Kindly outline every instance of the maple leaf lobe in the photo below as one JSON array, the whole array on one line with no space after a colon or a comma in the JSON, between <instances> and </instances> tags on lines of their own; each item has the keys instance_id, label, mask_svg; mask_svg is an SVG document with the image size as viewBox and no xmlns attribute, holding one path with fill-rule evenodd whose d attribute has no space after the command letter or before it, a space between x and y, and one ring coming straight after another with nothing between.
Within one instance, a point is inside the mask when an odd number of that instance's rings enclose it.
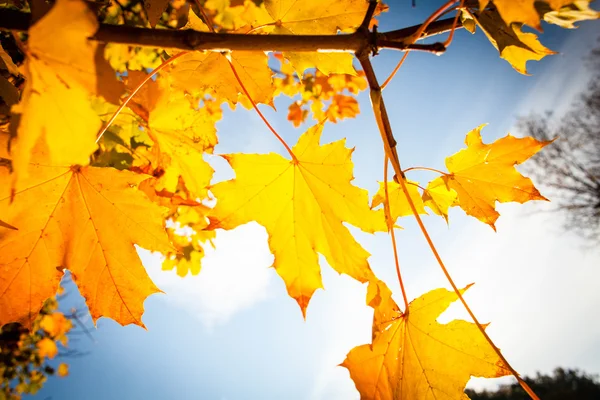
<instances>
[{"instance_id":1,"label":"maple leaf lobe","mask_svg":"<svg viewBox=\"0 0 600 400\"><path fill-rule=\"evenodd\" d=\"M354 239L342 222L347 222L367 232L386 230L382 211L369 210L367 192L351 184L352 174L351 149L346 148L343 140L323 145L319 144L322 129L322 125L317 125L304 132L292 150L296 159L287 159L278 154L230 154L225 157L237 175L235 179L214 185L211 190L217 199L217 205L209 216L210 228L232 229L253 220L264 226L269 234L269 245L275 257L273 266L285 282L289 293L298 303L304 313L315 290L322 287L317 253L323 254L331 266L339 273L345 273L362 282L368 280L372 274L367 261L368 254Z\"/></svg>"}]
</instances>

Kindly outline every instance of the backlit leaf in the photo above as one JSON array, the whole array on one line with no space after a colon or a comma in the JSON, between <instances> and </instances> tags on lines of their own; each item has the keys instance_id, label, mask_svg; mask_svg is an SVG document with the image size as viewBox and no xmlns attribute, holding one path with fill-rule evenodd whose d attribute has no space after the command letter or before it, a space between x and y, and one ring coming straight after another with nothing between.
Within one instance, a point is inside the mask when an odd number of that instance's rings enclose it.
<instances>
[{"instance_id":1,"label":"backlit leaf","mask_svg":"<svg viewBox=\"0 0 600 400\"><path fill-rule=\"evenodd\" d=\"M18 230L0 230L0 325L14 321L29 325L46 299L56 292L64 268L69 269L81 293L85 297L93 319L105 316L124 324L135 323L142 326L143 302L147 296L158 291L146 273L137 255L134 244L153 250L168 252L171 248L163 228L161 208L152 203L135 187L147 176L106 168L82 167L52 167L45 164L31 164L28 177L22 184L23 189L17 192L12 203L7 183L10 177L6 168L0 168L0 218L10 224L27 228Z\"/></svg>"},{"instance_id":2,"label":"backlit leaf","mask_svg":"<svg viewBox=\"0 0 600 400\"><path fill-rule=\"evenodd\" d=\"M462 320L454 320L446 324L441 324L436 320L457 298L456 294L445 289L435 289L410 302L407 313L402 313L392 298L392 293L382 281L371 281L368 289L367 302L374 310L372 343L359 346L351 350L341 365L348 369L362 399L395 400L434 399L468 399L464 392L465 386L471 377L496 377L511 375L509 371L475 325Z\"/></svg>"},{"instance_id":3,"label":"backlit leaf","mask_svg":"<svg viewBox=\"0 0 600 400\"><path fill-rule=\"evenodd\" d=\"M44 358L48 358L53 359L58 353L58 348L54 340L47 338L43 338L37 343L38 353L40 357Z\"/></svg>"},{"instance_id":4,"label":"backlit leaf","mask_svg":"<svg viewBox=\"0 0 600 400\"><path fill-rule=\"evenodd\" d=\"M504 23L496 11L487 11L476 18L477 23L482 29L492 44L499 52L501 57L510 63L514 69L523 74L527 74L526 63L530 60L534 60L538 61L548 55L556 54L555 52L545 47L538 41L537 36L533 33L523 33L520 26L516 25L508 25Z\"/></svg>"},{"instance_id":5,"label":"backlit leaf","mask_svg":"<svg viewBox=\"0 0 600 400\"><path fill-rule=\"evenodd\" d=\"M285 281L289 295L297 301L304 313L314 291L322 286L317 253L324 255L329 264L339 273L344 273L364 283L372 274L367 259L369 255L354 239L342 222L347 222L367 232L384 231L386 227L382 211L374 212L369 209L367 192L351 184L353 165L350 158L352 151L346 148L343 140L324 145L319 144L322 129L322 125L316 125L304 133L292 150L299 161L287 159L277 154L234 154L224 156L236 173L235 179L217 184L211 189L217 199L217 204L210 216L212 228L231 229L251 221L256 221L267 229L270 249L275 255L274 268Z\"/></svg>"},{"instance_id":6,"label":"backlit leaf","mask_svg":"<svg viewBox=\"0 0 600 400\"><path fill-rule=\"evenodd\" d=\"M215 52L191 52L183 56L173 63L173 67L170 75L173 80L174 87L188 91L208 92L215 95L220 100L236 104L243 95L243 90L235 76L226 57L230 57L233 64L240 78L253 100L257 103L272 104L274 89L272 83L272 73L267 64L268 57L264 52L234 51L229 56ZM200 31L208 31L206 25L190 10L188 27Z\"/></svg>"},{"instance_id":7,"label":"backlit leaf","mask_svg":"<svg viewBox=\"0 0 600 400\"><path fill-rule=\"evenodd\" d=\"M549 5L552 10L557 10L566 5L574 2L574 0L490 0L479 0L481 11L488 3L493 2L505 22L509 25L514 22L518 22L526 24L539 30L541 30L540 19L540 14L539 14L535 4L536 2Z\"/></svg>"},{"instance_id":8,"label":"backlit leaf","mask_svg":"<svg viewBox=\"0 0 600 400\"><path fill-rule=\"evenodd\" d=\"M534 186L530 179L523 176L513 167L523 162L539 151L550 142L542 142L530 137L518 138L508 135L490 144L483 144L480 132L485 125L481 125L468 133L465 140L467 148L462 150L446 159L446 166L450 174L442 177L446 184L457 193L459 206L468 214L477 218L495 229L494 223L500 215L495 209L495 202L517 202L522 203L532 200L546 200Z\"/></svg>"},{"instance_id":9,"label":"backlit leaf","mask_svg":"<svg viewBox=\"0 0 600 400\"><path fill-rule=\"evenodd\" d=\"M24 72L27 82L21 101L13 110L21 115L18 131L18 139L13 158L13 166L16 173L25 175L30 158L30 154L38 141L42 140L47 144L53 165L86 165L89 161L89 156L96 148L95 137L101 125L100 120L91 107L89 97L95 90L97 83L95 60L97 44L86 39L94 34L98 26L95 15L82 0L58 0L53 8L29 30L28 50L31 56L26 59L24 66Z\"/></svg>"}]
</instances>

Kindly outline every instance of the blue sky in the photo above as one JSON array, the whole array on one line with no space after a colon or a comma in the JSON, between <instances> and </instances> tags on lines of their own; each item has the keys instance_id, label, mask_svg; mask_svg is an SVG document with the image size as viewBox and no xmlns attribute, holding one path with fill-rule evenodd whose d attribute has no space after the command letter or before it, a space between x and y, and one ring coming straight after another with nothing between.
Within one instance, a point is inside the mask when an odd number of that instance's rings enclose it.
<instances>
[{"instance_id":1,"label":"blue sky","mask_svg":"<svg viewBox=\"0 0 600 400\"><path fill-rule=\"evenodd\" d=\"M332 271L321 257L325 289L315 293L305 322L295 302L287 296L284 284L272 268L265 230L253 223L229 232L218 232L217 249L208 251L200 276L181 279L172 272L161 271L158 257L140 251L151 278L168 294L151 296L146 302L143 320L149 330L134 326L122 327L109 319L100 319L92 334L94 340L76 336L70 346L88 354L68 360L71 375L63 379L51 379L35 398L46 399L346 399L359 397L346 370L337 366L351 348L370 341L372 311L364 304L365 286ZM539 212L550 207L542 202L523 205L501 204L497 232L456 210L450 213L450 228L436 215L424 219L458 285L476 282L466 297L481 320L492 322L488 330L513 366L522 373L549 372L556 366L581 368L591 373L600 373L600 322L591 318L600 305L598 288L600 252L596 249L586 249L580 239L562 231L560 216ZM484 122L490 123L482 132L485 143L509 133L518 116L551 108L560 113L587 81L582 58L600 37L600 25L589 22L576 31L564 31L546 25L542 43L561 53L527 65L532 76L519 75L501 58L480 31L475 36L460 30L448 52L441 56L413 53L384 93L402 165L444 168L444 158L462 148L466 132ZM382 177L382 148L366 92L359 96L361 114L355 119L325 126L322 143L346 137L349 147L354 147L355 183L374 194ZM414 298L431 289L448 286L412 219L399 221L405 229L397 233L400 259L409 298ZM220 141L215 153L285 151L253 112L242 109L227 113L218 125ZM400 300L388 235L370 235L351 228L358 240L372 255L370 262L377 275L386 281ZM407 1L390 2L390 12L380 18L382 31L420 23L432 10L432 2L418 1L416 10ZM288 99L276 100L277 112L262 108L279 133L292 145L308 124L296 130L286 120ZM373 61L382 82L402 54L382 51ZM220 180L234 176L224 161L211 157ZM439 319L468 318L457 304ZM83 303L71 285L69 299L62 305L66 309ZM435 177L427 172L408 176L424 182ZM500 382L474 380L476 388Z\"/></svg>"}]
</instances>

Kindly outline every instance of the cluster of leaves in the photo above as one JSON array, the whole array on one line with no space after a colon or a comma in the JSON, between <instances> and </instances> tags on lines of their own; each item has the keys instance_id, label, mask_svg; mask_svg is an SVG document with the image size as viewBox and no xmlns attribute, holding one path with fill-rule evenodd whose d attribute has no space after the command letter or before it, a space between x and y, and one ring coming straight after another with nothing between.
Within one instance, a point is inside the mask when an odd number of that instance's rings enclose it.
<instances>
[{"instance_id":1,"label":"cluster of leaves","mask_svg":"<svg viewBox=\"0 0 600 400\"><path fill-rule=\"evenodd\" d=\"M115 24L250 35L333 35L357 31L371 6L364 0L322 2L210 0L191 4L181 1L112 2L93 10L80 0L57 0L53 7L30 27L26 37L15 33L6 39L15 54L1 53L14 95L0 138L0 324L19 322L30 329L44 301L53 295L66 268L70 271L88 305L92 318L109 317L124 325L132 323L142 326L143 300L159 290L146 274L133 244L165 254L164 269L177 269L178 274L199 273L204 246L212 244L216 229L231 229L254 220L266 228L276 270L305 315L312 294L322 286L318 254L323 255L334 270L368 284L367 303L374 308L373 343L353 349L344 363L364 398L425 398L443 393L448 398L464 398L463 388L471 376L493 377L515 373L485 335L483 325L459 321L439 325L435 319L463 292L437 289L418 297L401 311L386 284L376 278L368 263L369 253L354 239L344 222L368 232L393 230L398 217L424 214L427 207L447 220L449 207L457 207L492 227L499 216L495 202L544 200L531 181L514 168L549 143L529 138L505 137L489 145L482 142L480 125L466 135L466 148L446 159L447 172L423 186L402 176L383 184L369 206L368 191L353 185L352 151L341 141L321 145L320 138L326 123L356 116L359 107L352 95L366 88L364 75L354 70L352 53L283 51L271 59L264 51L178 52L172 49L149 49L113 43L106 47L92 40L100 21ZM587 1L464 1L448 2L446 8L456 7L456 21L472 31L478 25L507 61L524 74L526 61L553 53L540 44L535 33L522 33L522 23L539 29L540 19L565 25L591 16ZM257 104L271 105L279 93L292 97L288 118L297 126L306 120L309 108L318 123L302 134L292 148L269 126L288 151L289 158L276 154L220 154L235 171L235 179L211 185L214 170L202 157L213 152L218 140L215 123L222 118L221 106L253 108L260 113ZM280 61L281 71L274 71L268 61ZM386 10L381 4L374 8L374 15ZM156 67L157 79L145 72ZM406 43L419 40L423 29Z\"/></svg>"},{"instance_id":2,"label":"cluster of leaves","mask_svg":"<svg viewBox=\"0 0 600 400\"><path fill-rule=\"evenodd\" d=\"M29 330L16 323L6 324L0 328L0 399L5 400L20 399L22 394L34 394L42 387L48 376L56 374L62 378L69 373L67 364L62 363L55 368L48 364L48 360L53 359L59 352L59 348L67 346L67 334L72 327L71 321L62 313L57 310L57 301L53 298L49 298L44 304Z\"/></svg>"}]
</instances>

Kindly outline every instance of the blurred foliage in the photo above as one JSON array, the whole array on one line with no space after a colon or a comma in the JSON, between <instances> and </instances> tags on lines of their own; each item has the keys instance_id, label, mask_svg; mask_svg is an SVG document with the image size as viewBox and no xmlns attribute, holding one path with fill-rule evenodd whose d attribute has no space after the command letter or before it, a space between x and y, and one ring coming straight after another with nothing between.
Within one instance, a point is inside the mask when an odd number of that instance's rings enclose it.
<instances>
[{"instance_id":1,"label":"blurred foliage","mask_svg":"<svg viewBox=\"0 0 600 400\"><path fill-rule=\"evenodd\" d=\"M60 350L67 345L67 333L72 329L72 322L61 312L57 311L58 303L55 298L50 298L45 303L38 316L33 323L31 332L17 323L7 324L0 328L0 400L11 400L20 399L22 394L34 394L41 389L48 376L57 375L62 377L68 375L68 365L61 363L56 368L50 365L49 361L57 356Z\"/></svg>"}]
</instances>

